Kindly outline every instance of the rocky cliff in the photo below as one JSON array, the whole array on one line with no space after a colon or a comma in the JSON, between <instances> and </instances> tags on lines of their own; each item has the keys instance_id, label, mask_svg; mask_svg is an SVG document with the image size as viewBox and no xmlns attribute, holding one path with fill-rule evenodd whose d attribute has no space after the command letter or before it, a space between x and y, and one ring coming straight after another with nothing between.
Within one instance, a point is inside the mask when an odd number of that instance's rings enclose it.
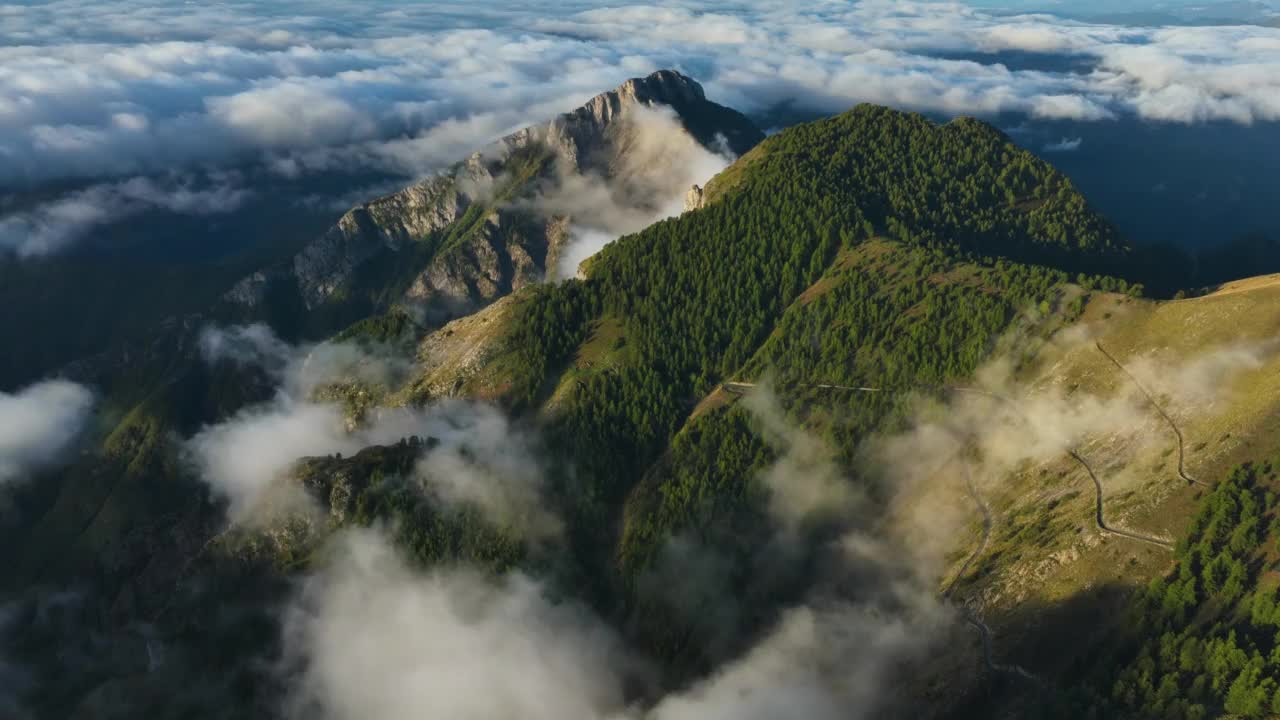
<instances>
[{"instance_id":1,"label":"rocky cliff","mask_svg":"<svg viewBox=\"0 0 1280 720\"><path fill-rule=\"evenodd\" d=\"M263 269L243 279L224 295L224 301L245 315L274 317L263 308L283 294L296 297L304 313L334 319L302 324L309 332L324 333L351 319L398 304L413 309L425 324L437 325L484 306L518 288L540 281L553 273L570 237L578 196L600 193L611 214L626 216L620 227L627 232L657 211L671 192L677 200L685 186L664 189L665 175L655 170L691 160L687 157L702 150L730 158L746 151L764 137L743 115L707 100L701 85L676 71L665 70L627 82L548 122L516 131L436 176L353 209L285 265ZM656 131L645 110L674 120L678 132Z\"/></svg>"}]
</instances>

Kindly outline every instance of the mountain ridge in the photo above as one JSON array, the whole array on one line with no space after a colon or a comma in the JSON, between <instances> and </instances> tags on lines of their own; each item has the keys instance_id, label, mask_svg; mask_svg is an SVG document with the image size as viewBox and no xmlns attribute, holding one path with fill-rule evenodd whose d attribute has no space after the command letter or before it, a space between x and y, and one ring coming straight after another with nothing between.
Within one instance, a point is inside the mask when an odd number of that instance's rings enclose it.
<instances>
[{"instance_id":1,"label":"mountain ridge","mask_svg":"<svg viewBox=\"0 0 1280 720\"><path fill-rule=\"evenodd\" d=\"M549 121L521 129L472 154L443 173L347 211L333 228L299 252L289 267L259 271L243 279L223 296L229 306L251 309L264 303L276 285L295 285L306 315L333 301L340 303L359 268L378 256L430 244L432 235L450 233L436 248L424 248L428 264L411 279L401 294L359 309L365 313L401 302L428 308L423 320L434 325L485 305L512 290L552 275L558 258L569 238L570 213L538 213L510 207L512 201L534 199L542 191L532 185L549 181L553 174L599 177L607 181L624 165L627 140L622 130L637 108L670 107L685 132L705 148L741 154L764 136L741 114L708 101L699 83L675 71L660 70L644 78L634 78ZM328 333L339 329L332 323L320 323ZM411 253L400 260L422 265ZM461 233L450 229L463 224Z\"/></svg>"},{"instance_id":2,"label":"mountain ridge","mask_svg":"<svg viewBox=\"0 0 1280 720\"><path fill-rule=\"evenodd\" d=\"M713 678L770 635L790 609L815 610L827 599L898 613L903 607L876 604L880 578L933 598L964 547L890 542L880 554L920 560L923 572L871 558L829 577L832 544L847 532L863 538L892 524L819 501L865 492L864 506L893 517L893 484L880 475L892 463L866 463L867 443L910 426L914 399L896 394L834 395L830 386L918 387L925 403L946 401L927 390L974 377L1005 352L1009 336L1024 342L1009 354L1018 372L1034 373L1040 353L1080 318L1098 322L1147 312L1138 287L1098 272L1126 267L1127 246L1063 176L978 120L937 125L918 115L869 106L772 136L707 183L700 208L622 235L583 265L581 278L550 283L519 275L517 254L551 236L519 194L561 161L625 177L612 161L582 150L617 127L622 107L651 93L694 106L706 99L699 87L662 73L598 98L538 139L532 131L501 152L501 170L475 154L442 184L350 214L348 230L376 249L361 261L338 254L330 283L326 250L317 251L318 298L350 291L346 277L364 272L383 300L350 306L354 322L333 343L377 351L404 368L375 382L347 368L303 396L280 401L282 380L252 363L201 357L198 333L219 314L175 322L172 345L124 356L112 370L137 375L104 406L97 446L23 505L44 512L29 535L46 553L14 566L48 583L91 577L103 594L76 625L26 629L24 646L39 658L43 633L100 633L123 649L77 675L75 691L37 698L54 714L105 712L111 700L151 702L173 716L226 697L230 714L278 713L282 679L259 672L279 658L278 611L296 580L326 567L325 541L349 529L385 527L393 544L419 566L473 564L496 574L517 570L544 578L551 592L587 606L658 669L633 699L638 706ZM254 416L312 406L339 407L359 448L298 456L268 490L300 489L312 500L258 525L223 521L226 504L184 456L191 436ZM1071 536L1068 521L1083 502L1034 465L1025 471L1063 498L1048 509L1020 506L1019 484L989 499L999 523L990 554L972 559L973 575L956 586L967 593L985 588L996 661L1004 660L1026 577L1014 574L1007 591L992 578L997 569L1021 569ZM506 477L482 431L450 413L476 400L510 424L505 439L536 437L535 461L542 503L564 532L531 540L510 517L486 513L483 503L449 504L434 485L440 472L421 463L444 449L448 472L479 468L478 477ZM959 700L1024 703L1026 695L983 674L977 637L937 653L965 669L960 677L929 676L930 693L902 697L918 717L942 717ZM423 327L401 300L442 254L473 267L486 246L506 274L466 276L465 304ZM712 401L728 384L770 378L776 400ZM153 646L133 643L139 624L169 658L159 670L134 673ZM445 422L395 425L384 434L363 433L385 419L443 412ZM497 188L490 199L456 203L461 180ZM405 257L376 247L424 245L414 267L396 267ZM551 242L529 261L545 278ZM1156 562L1142 555L1133 574L1157 573ZM1109 462L1129 447L1101 441ZM41 667L57 673L65 659L44 658ZM187 699L163 697L165 688L191 691ZM931 524L947 527L956 517L943 512Z\"/></svg>"}]
</instances>

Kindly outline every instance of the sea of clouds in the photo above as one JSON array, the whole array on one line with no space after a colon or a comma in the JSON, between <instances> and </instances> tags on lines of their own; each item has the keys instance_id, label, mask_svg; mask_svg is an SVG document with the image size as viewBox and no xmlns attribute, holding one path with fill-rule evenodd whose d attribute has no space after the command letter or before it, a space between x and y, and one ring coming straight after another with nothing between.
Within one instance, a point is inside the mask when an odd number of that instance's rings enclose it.
<instances>
[{"instance_id":1,"label":"sea of clouds","mask_svg":"<svg viewBox=\"0 0 1280 720\"><path fill-rule=\"evenodd\" d=\"M61 251L91 226L143 208L206 213L234 211L245 192L236 174L216 175L198 189L211 201L197 210L187 172L255 167L289 178L339 170L381 172L412 179L431 172L505 133L553 116L626 79L671 66L700 80L714 100L759 115L779 106L806 112L835 113L862 101L946 115L1020 113L1033 118L1090 121L1129 115L1157 121L1250 123L1280 119L1280 28L1248 25L1151 27L1093 24L1042 14L1002 12L963 4L885 0L796 4L756 0L729 4L686 1L604 8L581 2L542 4L504 2L476 5L341 2L186 4L139 0L60 0L38 5L0 5L0 188L22 190L75 179L79 188L16 208L0 201L0 248L28 257ZM167 179L134 193L129 179L164 172Z\"/></svg>"}]
</instances>

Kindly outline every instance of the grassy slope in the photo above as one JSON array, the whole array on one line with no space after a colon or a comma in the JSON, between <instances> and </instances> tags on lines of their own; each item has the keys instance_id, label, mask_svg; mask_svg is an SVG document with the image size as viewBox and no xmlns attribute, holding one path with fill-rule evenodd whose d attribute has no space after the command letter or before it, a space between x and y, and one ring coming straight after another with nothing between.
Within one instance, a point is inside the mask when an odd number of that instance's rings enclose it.
<instances>
[{"instance_id":1,"label":"grassy slope","mask_svg":"<svg viewBox=\"0 0 1280 720\"><path fill-rule=\"evenodd\" d=\"M1121 627L1119 611L1127 594L1171 569L1172 554L1152 546L1100 534L1093 525L1093 487L1080 467L1065 457L1028 467L1010 477L985 479L996 520L991 543L960 586L962 594L982 597L988 620L1002 638L1006 656L1050 677L1088 659L1096 646ZM1158 303L1109 294L1095 295L1081 319L1101 344L1129 368L1142 367L1144 357L1169 362L1228 347L1267 347L1280 327L1280 286L1271 279L1253 279L1205 297ZM1187 473L1198 479L1218 483L1235 464L1272 457L1280 447L1280 356L1269 353L1257 367L1242 371L1220 385L1217 401L1199 403L1175 386L1170 375L1143 376L1185 436ZM1154 410L1149 409L1132 434L1092 437L1081 447L1104 481L1108 521L1114 525L1173 539L1181 537L1206 490L1184 483L1177 475L1176 438ZM1132 384L1088 341L1064 349L1049 347L1020 380L1033 389L1055 386L1105 398L1134 391ZM976 516L967 538L956 546L948 579L975 547L981 531ZM1078 614L1066 613L1053 622L1033 608L1084 607ZM1052 632L1054 652L1045 653L1046 632ZM1093 594L1100 588L1110 588L1106 597Z\"/></svg>"}]
</instances>

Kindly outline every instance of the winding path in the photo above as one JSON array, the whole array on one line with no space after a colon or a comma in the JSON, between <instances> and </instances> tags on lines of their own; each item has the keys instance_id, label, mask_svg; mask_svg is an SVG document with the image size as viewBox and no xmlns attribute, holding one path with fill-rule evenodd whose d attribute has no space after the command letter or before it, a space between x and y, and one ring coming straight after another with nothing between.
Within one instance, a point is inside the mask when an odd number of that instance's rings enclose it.
<instances>
[{"instance_id":1,"label":"winding path","mask_svg":"<svg viewBox=\"0 0 1280 720\"><path fill-rule=\"evenodd\" d=\"M1044 687L1045 683L1040 678L1019 665L1015 664L1002 664L994 662L992 654L992 634L988 626L974 614L968 606L963 606L960 611L966 622L978 630L980 635L983 649L984 662L991 671L1016 676L1026 680L1040 687Z\"/></svg>"},{"instance_id":2,"label":"winding path","mask_svg":"<svg viewBox=\"0 0 1280 720\"><path fill-rule=\"evenodd\" d=\"M1108 526L1104 516L1104 500L1102 484L1090 465L1074 450L1069 450L1068 454L1083 467L1093 482L1095 489L1096 502L1095 521L1098 528L1102 532L1130 539L1155 545L1170 550L1174 548L1173 544L1168 541Z\"/></svg>"},{"instance_id":3,"label":"winding path","mask_svg":"<svg viewBox=\"0 0 1280 720\"><path fill-rule=\"evenodd\" d=\"M1104 509L1104 491L1100 479L1086 460L1074 449L1068 449L1067 454L1084 469L1094 485L1095 493L1095 523L1100 532L1157 546L1167 550L1173 550L1173 544L1162 539L1112 527L1106 523ZM961 614L965 621L979 632L982 644L984 664L993 672L1019 677L1041 688L1046 686L1043 680L1019 665L995 663L992 651L992 632L967 603L960 605ZM987 548L993 525L991 510L979 494L967 464L961 465L964 469L966 489L983 516L983 530L978 546L968 557L942 594L943 600L950 600L956 586ZM923 389L942 389L989 397L1004 403L1020 415L1025 415L1014 400L993 392L966 386L924 386L910 390L876 387L818 384L809 386L824 389L868 393L908 392ZM1098 349L1138 387L1171 427L1178 439L1179 461L1179 475L1188 482L1207 485L1188 476L1183 469L1184 453L1183 437L1176 424L1137 380L1097 342ZM743 394L756 387L757 383L726 382L721 385L728 392Z\"/></svg>"},{"instance_id":4,"label":"winding path","mask_svg":"<svg viewBox=\"0 0 1280 720\"><path fill-rule=\"evenodd\" d=\"M982 534L978 545L968 557L942 594L943 600L949 600L957 584L968 572L975 561L985 553L994 523L991 511L978 491L967 463L962 463L967 492L982 514L983 524ZM1017 676L1043 687L1043 682L1036 676L1017 664L1001 664L994 661L992 649L992 633L989 627L973 610L968 603L958 604L964 621L979 631L982 644L984 664L993 672Z\"/></svg>"},{"instance_id":5,"label":"winding path","mask_svg":"<svg viewBox=\"0 0 1280 720\"><path fill-rule=\"evenodd\" d=\"M1075 449L1067 448L1067 454L1084 469L1092 481L1095 489L1095 522L1098 529L1104 533L1158 546L1169 550L1173 550L1173 544L1169 541L1109 526L1106 522L1104 511L1104 491L1100 480L1088 462ZM846 391L873 393L907 392L923 389L940 389L984 396L1000 401L1025 418L1026 416L1014 400L994 392L967 386L940 385L936 386L923 386L909 390L886 388L816 384L809 387ZM1182 436L1173 422L1147 393L1148 398L1175 431L1179 441L1179 473L1184 479L1203 485L1207 484L1189 478L1181 470L1183 450ZM756 387L756 383L727 382L722 384L725 389L740 394ZM1110 359L1146 393L1145 389L1111 356L1097 343L1099 350ZM960 575L967 569L973 558L969 559L962 569ZM985 506L978 500L981 508L985 510ZM972 488L971 478L968 485ZM987 541L984 535L983 544Z\"/></svg>"},{"instance_id":6,"label":"winding path","mask_svg":"<svg viewBox=\"0 0 1280 720\"><path fill-rule=\"evenodd\" d=\"M1185 444L1183 435L1173 418L1167 413L1148 389L1112 355L1099 342L1095 342L1095 347L1137 387L1152 406L1169 425L1177 439L1178 461L1178 475L1189 484L1194 484L1206 487L1213 487L1210 483L1198 480L1188 475L1185 470Z\"/></svg>"},{"instance_id":7,"label":"winding path","mask_svg":"<svg viewBox=\"0 0 1280 720\"><path fill-rule=\"evenodd\" d=\"M949 598L958 582L965 576L972 565L985 551L988 544L993 526L993 520L991 512L975 486L970 469L967 463L962 463L967 493L977 506L982 515L983 523L983 528L979 543L975 549L969 556L943 592L943 598Z\"/></svg>"}]
</instances>

